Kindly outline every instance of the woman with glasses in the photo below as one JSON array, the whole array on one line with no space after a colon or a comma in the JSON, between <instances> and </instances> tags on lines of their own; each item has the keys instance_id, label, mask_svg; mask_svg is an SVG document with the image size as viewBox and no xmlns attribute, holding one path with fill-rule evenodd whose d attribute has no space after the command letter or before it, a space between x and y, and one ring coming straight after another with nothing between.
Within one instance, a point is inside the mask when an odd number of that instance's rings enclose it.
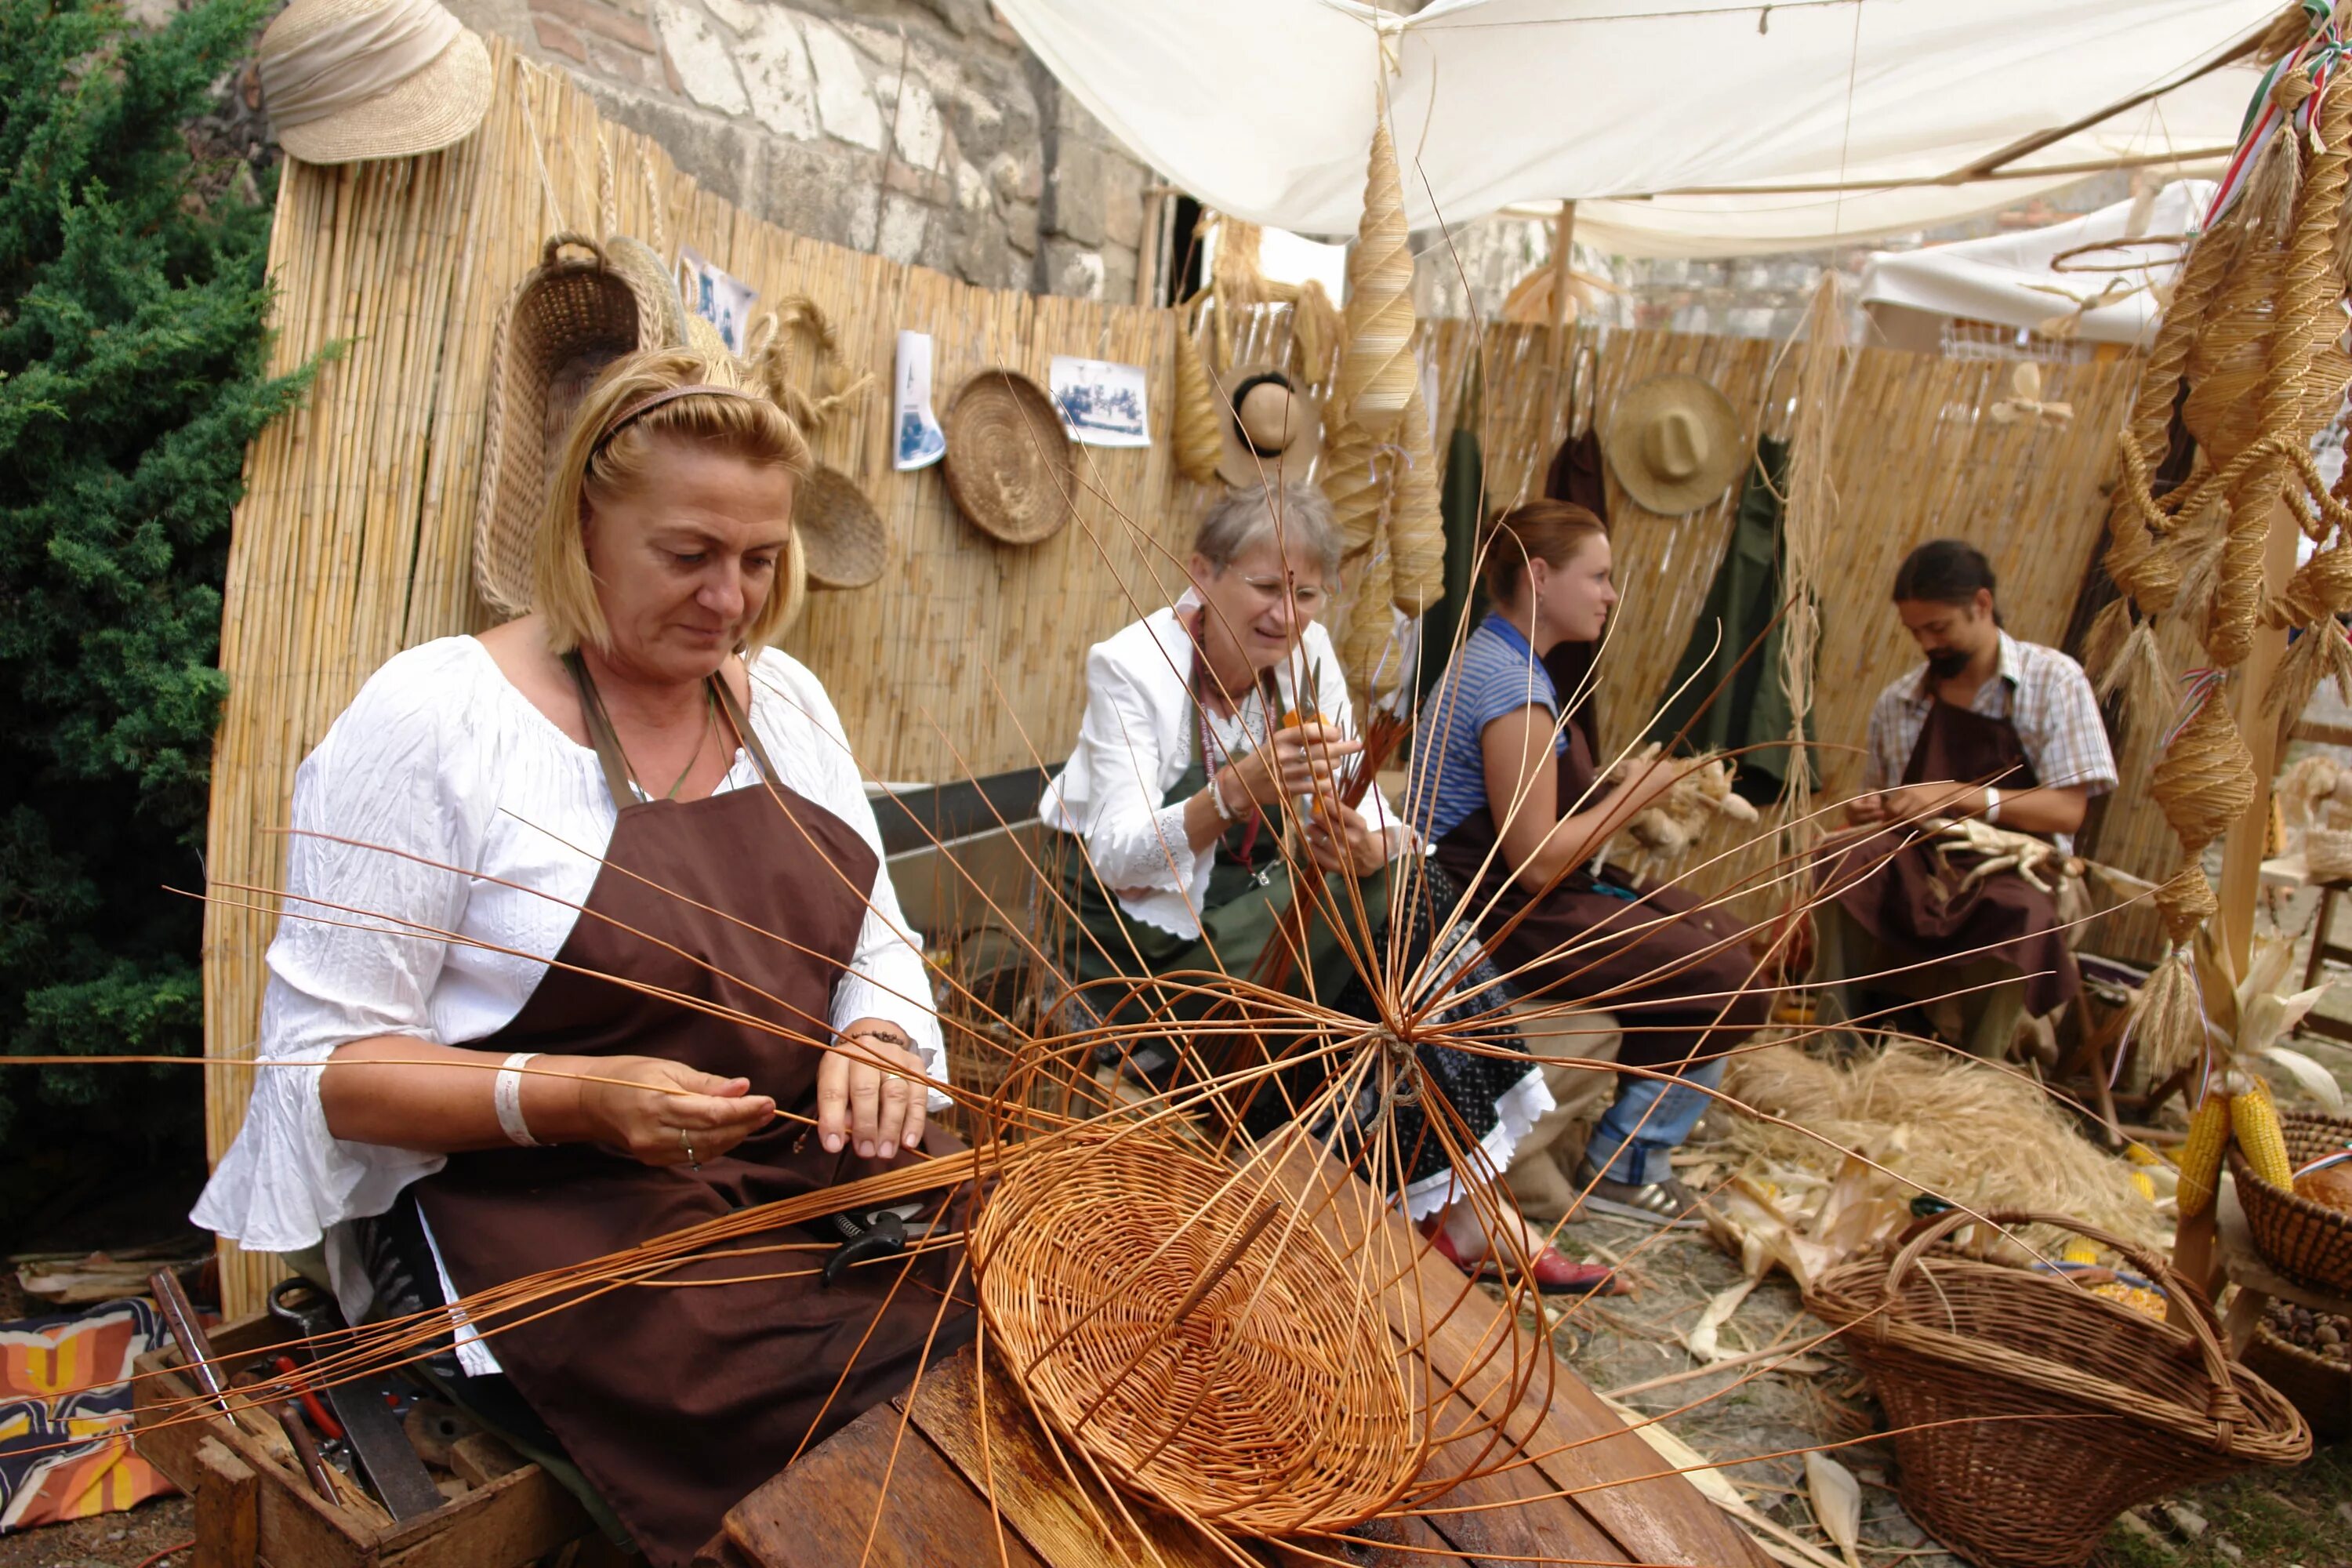
<instances>
[{"instance_id":1,"label":"woman with glasses","mask_svg":"<svg viewBox=\"0 0 2352 1568\"><path fill-rule=\"evenodd\" d=\"M1040 818L1065 840L1066 939L1060 944L1064 968L1093 1017L1151 1037L1153 1025L1234 1016L1234 982L1265 977L1259 961L1277 942L1287 991L1363 1018L1373 1013L1361 969L1383 955L1391 866L1416 843L1374 787L1353 811L1331 804L1363 752L1332 638L1316 620L1338 583L1339 535L1328 500L1307 485L1238 487L1205 516L1195 540L1183 595L1092 647L1087 659L1087 703L1076 748L1042 798ZM1439 1248L1469 1268L1496 1270L1464 1184L1483 1188L1550 1100L1539 1069L1520 1061L1423 1047L1423 1058L1479 1147L1476 1173L1454 1171L1432 1136L1404 1139L1403 1201L1413 1218L1447 1215L1434 1232ZM1256 1037L1214 1023L1122 1043L1125 1070L1162 1090L1248 1064L1240 1048ZM1532 1236L1517 1249L1544 1289L1591 1290L1609 1271L1571 1263ZM1326 1058L1320 1074L1293 1072L1253 1099L1243 1122L1261 1134L1331 1069ZM1296 896L1311 914L1289 914Z\"/></svg>"}]
</instances>

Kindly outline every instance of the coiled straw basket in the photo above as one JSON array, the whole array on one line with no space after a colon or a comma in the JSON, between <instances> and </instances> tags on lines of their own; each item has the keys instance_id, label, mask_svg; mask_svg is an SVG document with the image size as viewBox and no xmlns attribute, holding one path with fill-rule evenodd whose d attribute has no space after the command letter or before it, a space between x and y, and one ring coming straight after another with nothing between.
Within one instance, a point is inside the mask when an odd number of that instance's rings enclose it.
<instances>
[{"instance_id":1,"label":"coiled straw basket","mask_svg":"<svg viewBox=\"0 0 2352 1568\"><path fill-rule=\"evenodd\" d=\"M2087 1560L2108 1524L2129 1506L2249 1467L2298 1463L2311 1453L2311 1433L2290 1402L2225 1353L2210 1305L2155 1253L2063 1216L2006 1210L1985 1216L2001 1225L2044 1225L2073 1232L2121 1254L2185 1310L2187 1330L2151 1319L2063 1278L1971 1258L1935 1245L1975 1217L1956 1209L1923 1227L1897 1250L1832 1268L1806 1296L1807 1308L1847 1334L1894 1430L1902 1501L1916 1521L1982 1568L2075 1568Z\"/></svg>"},{"instance_id":2,"label":"coiled straw basket","mask_svg":"<svg viewBox=\"0 0 2352 1568\"><path fill-rule=\"evenodd\" d=\"M1257 1537L1344 1529L1381 1511L1409 1486L1423 1461L1423 1419L1388 1321L1352 1266L1280 1190L1265 1194L1264 1171L1240 1171L1201 1148L1142 1126L1095 1123L1049 1140L1032 1140L980 1210L969 1244L982 1309L1018 1381L1046 1422L1122 1488L1199 1522Z\"/></svg>"},{"instance_id":3,"label":"coiled straw basket","mask_svg":"<svg viewBox=\"0 0 2352 1568\"><path fill-rule=\"evenodd\" d=\"M2257 1176L2233 1144L2228 1157L2250 1238L2260 1256L2281 1270L2322 1290L2339 1295L2352 1294L2352 1214L2315 1203L2266 1183ZM2280 1119L2290 1165L2294 1167L2352 1146L2352 1121L2298 1111L2282 1111Z\"/></svg>"}]
</instances>

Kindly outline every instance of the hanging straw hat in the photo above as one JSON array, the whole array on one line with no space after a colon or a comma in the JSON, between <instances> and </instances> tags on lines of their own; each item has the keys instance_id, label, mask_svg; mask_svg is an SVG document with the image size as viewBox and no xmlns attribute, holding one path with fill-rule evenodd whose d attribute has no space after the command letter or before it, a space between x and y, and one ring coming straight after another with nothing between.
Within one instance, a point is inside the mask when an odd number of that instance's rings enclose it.
<instances>
[{"instance_id":1,"label":"hanging straw hat","mask_svg":"<svg viewBox=\"0 0 2352 1568\"><path fill-rule=\"evenodd\" d=\"M493 96L493 75L486 45L436 0L292 0L261 35L257 61L265 109L285 151L310 163L325 164L417 155L445 148L467 137L481 123Z\"/></svg>"},{"instance_id":2,"label":"hanging straw hat","mask_svg":"<svg viewBox=\"0 0 2352 1568\"><path fill-rule=\"evenodd\" d=\"M596 376L612 361L640 348L684 346L688 340L685 311L668 271L642 242L616 236L602 247L569 233L547 240L541 265L524 278L501 315L494 336L488 381L488 405L475 524L474 566L477 588L484 601L505 615L520 615L530 608L530 558L551 468L559 457L576 408ZM586 251L586 257L562 255L567 247Z\"/></svg>"},{"instance_id":3,"label":"hanging straw hat","mask_svg":"<svg viewBox=\"0 0 2352 1568\"><path fill-rule=\"evenodd\" d=\"M990 368L964 383L942 421L948 447L942 463L947 486L958 509L977 527L1005 544L1035 545L1059 531L1073 513L1077 480L1076 458L1056 407L1048 394L1029 378L1002 368Z\"/></svg>"},{"instance_id":4,"label":"hanging straw hat","mask_svg":"<svg viewBox=\"0 0 2352 1568\"><path fill-rule=\"evenodd\" d=\"M1627 494L1643 508L1666 516L1692 512L1716 500L1738 475L1742 464L1738 418L1728 399L1712 384L1692 374L1664 374L1643 381L1619 395L1602 444L1611 466Z\"/></svg>"},{"instance_id":5,"label":"hanging straw hat","mask_svg":"<svg viewBox=\"0 0 2352 1568\"><path fill-rule=\"evenodd\" d=\"M813 446L836 416L860 397L874 378L864 375L845 387L838 384L840 354L835 331L822 308L803 296L789 296L755 325L746 355L769 395L799 425ZM866 586L880 579L887 562L887 532L871 500L852 476L819 459L796 489L793 515L793 531L805 549L809 584L814 587L839 590Z\"/></svg>"},{"instance_id":6,"label":"hanging straw hat","mask_svg":"<svg viewBox=\"0 0 2352 1568\"><path fill-rule=\"evenodd\" d=\"M817 463L799 485L793 508L793 527L805 547L811 585L829 589L853 589L871 584L881 577L887 561L887 531L870 500L853 479L832 466Z\"/></svg>"},{"instance_id":7,"label":"hanging straw hat","mask_svg":"<svg viewBox=\"0 0 2352 1568\"><path fill-rule=\"evenodd\" d=\"M1323 417L1320 403L1299 386L1293 376L1270 362L1255 362L1234 367L1219 378L1219 401L1223 413L1223 447L1216 471L1230 485L1282 484L1304 479L1321 454Z\"/></svg>"}]
</instances>

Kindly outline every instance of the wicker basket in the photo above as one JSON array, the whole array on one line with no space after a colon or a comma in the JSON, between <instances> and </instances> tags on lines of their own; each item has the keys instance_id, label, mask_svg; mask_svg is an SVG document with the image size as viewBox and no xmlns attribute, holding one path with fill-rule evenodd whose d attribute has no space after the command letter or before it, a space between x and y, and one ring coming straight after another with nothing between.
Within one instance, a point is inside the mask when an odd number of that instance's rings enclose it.
<instances>
[{"instance_id":1,"label":"wicker basket","mask_svg":"<svg viewBox=\"0 0 2352 1568\"><path fill-rule=\"evenodd\" d=\"M2303 837L2303 848L2307 876L2311 881L2318 883L2338 883L2352 881L2352 832L2332 825L2305 828Z\"/></svg>"},{"instance_id":2,"label":"wicker basket","mask_svg":"<svg viewBox=\"0 0 2352 1568\"><path fill-rule=\"evenodd\" d=\"M2246 1365L2284 1394L2304 1415L2318 1440L2334 1442L2352 1434L2352 1368L2328 1360L2280 1336L2267 1322L2261 1325L2244 1357Z\"/></svg>"},{"instance_id":3,"label":"wicker basket","mask_svg":"<svg viewBox=\"0 0 2352 1568\"><path fill-rule=\"evenodd\" d=\"M2233 1143L2228 1160L2251 1239L2257 1252L2275 1268L2316 1289L2336 1295L2352 1294L2352 1214L2325 1206L2268 1184L2256 1176ZM2290 1164L2296 1167L2352 1144L2352 1121L2302 1111L2283 1111L2281 1121Z\"/></svg>"},{"instance_id":4,"label":"wicker basket","mask_svg":"<svg viewBox=\"0 0 2352 1568\"><path fill-rule=\"evenodd\" d=\"M1930 1249L1972 1215L1956 1209L1920 1227L1891 1258L1884 1254L1832 1268L1805 1298L1810 1310L1843 1328L1895 1433L1902 1502L1916 1522L1983 1568L2075 1568L2088 1558L2109 1523L2129 1506L2253 1465L2298 1463L2311 1452L2310 1430L2287 1399L2225 1355L2210 1306L2154 1253L2063 1216L2005 1211L1986 1216L2001 1225L2051 1225L2117 1251L2188 1310L2189 1330L2165 1324L2056 1277Z\"/></svg>"}]
</instances>

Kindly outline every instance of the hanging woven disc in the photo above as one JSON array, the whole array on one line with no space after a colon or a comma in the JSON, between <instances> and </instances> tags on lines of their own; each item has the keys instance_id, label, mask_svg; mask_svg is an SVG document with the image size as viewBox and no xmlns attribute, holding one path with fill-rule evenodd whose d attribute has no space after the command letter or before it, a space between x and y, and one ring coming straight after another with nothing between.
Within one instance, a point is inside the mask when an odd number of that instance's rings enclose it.
<instances>
[{"instance_id":1,"label":"hanging woven disc","mask_svg":"<svg viewBox=\"0 0 2352 1568\"><path fill-rule=\"evenodd\" d=\"M948 446L941 469L958 510L977 528L1008 545L1033 545L1050 538L1066 525L1073 512L1078 480L1076 458L1053 399L1031 379L1008 370L994 368L977 374L961 388L943 419Z\"/></svg>"}]
</instances>

